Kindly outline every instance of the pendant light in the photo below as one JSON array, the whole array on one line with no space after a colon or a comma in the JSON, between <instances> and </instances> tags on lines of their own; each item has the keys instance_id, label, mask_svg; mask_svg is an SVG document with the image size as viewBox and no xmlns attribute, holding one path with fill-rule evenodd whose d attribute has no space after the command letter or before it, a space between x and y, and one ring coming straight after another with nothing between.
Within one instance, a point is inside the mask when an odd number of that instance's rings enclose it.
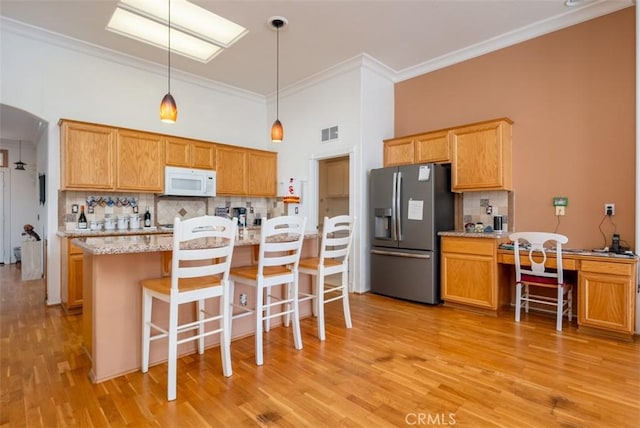
<instances>
[{"instance_id":1,"label":"pendant light","mask_svg":"<svg viewBox=\"0 0 640 428\"><path fill-rule=\"evenodd\" d=\"M277 35L276 52L276 65L277 63L276 72L276 119L273 124L271 130L271 140L275 143L279 143L283 141L284 133L282 124L279 119L279 33L280 29L287 25L288 21L283 17L276 16L269 19L268 22L271 27L276 30Z\"/></svg>"},{"instance_id":2,"label":"pendant light","mask_svg":"<svg viewBox=\"0 0 640 428\"><path fill-rule=\"evenodd\" d=\"M27 164L21 161L21 139L19 142L19 161L14 163L16 165L15 169L18 170L22 170L24 171Z\"/></svg>"},{"instance_id":3,"label":"pendant light","mask_svg":"<svg viewBox=\"0 0 640 428\"><path fill-rule=\"evenodd\" d=\"M170 91L171 47L171 0L168 0L168 22L167 26L168 30L168 91L161 101L160 110L160 119L164 122L171 123L175 123L177 118L177 108L176 103Z\"/></svg>"}]
</instances>

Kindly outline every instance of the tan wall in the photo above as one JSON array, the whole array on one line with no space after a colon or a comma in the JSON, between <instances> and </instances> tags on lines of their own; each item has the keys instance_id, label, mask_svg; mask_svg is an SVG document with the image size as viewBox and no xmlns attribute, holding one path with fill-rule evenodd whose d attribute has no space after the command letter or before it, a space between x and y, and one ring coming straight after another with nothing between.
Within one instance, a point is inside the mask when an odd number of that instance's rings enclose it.
<instances>
[{"instance_id":1,"label":"tan wall","mask_svg":"<svg viewBox=\"0 0 640 428\"><path fill-rule=\"evenodd\" d=\"M605 240L609 246L615 227L623 242L635 249L635 9L630 8L399 83L395 86L395 135L399 136L507 116L513 120L515 219L514 229L553 231L558 223L552 203L552 196L568 196L567 216L561 217L556 231L569 237L569 248L603 247ZM599 230L606 202L616 203L615 225L606 219Z\"/></svg>"}]
</instances>

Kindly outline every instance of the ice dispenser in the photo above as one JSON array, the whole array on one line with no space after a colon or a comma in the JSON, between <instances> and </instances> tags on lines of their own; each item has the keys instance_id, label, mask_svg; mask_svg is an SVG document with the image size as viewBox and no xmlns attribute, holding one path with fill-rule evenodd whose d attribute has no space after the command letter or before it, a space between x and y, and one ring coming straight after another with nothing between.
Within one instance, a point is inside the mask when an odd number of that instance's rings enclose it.
<instances>
[{"instance_id":1,"label":"ice dispenser","mask_svg":"<svg viewBox=\"0 0 640 428\"><path fill-rule=\"evenodd\" d=\"M375 220L375 228L374 235L376 239L391 239L392 237L391 233L392 227L392 208L374 208Z\"/></svg>"}]
</instances>

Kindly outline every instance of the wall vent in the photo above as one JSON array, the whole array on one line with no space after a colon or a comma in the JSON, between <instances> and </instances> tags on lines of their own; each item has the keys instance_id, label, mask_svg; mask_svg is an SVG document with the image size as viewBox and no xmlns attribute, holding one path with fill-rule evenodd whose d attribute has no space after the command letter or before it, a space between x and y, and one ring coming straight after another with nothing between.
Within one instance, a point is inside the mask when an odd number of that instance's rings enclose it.
<instances>
[{"instance_id":1,"label":"wall vent","mask_svg":"<svg viewBox=\"0 0 640 428\"><path fill-rule=\"evenodd\" d=\"M321 130L321 142L323 143L333 141L338 139L339 137L338 126L332 126L334 127L325 128Z\"/></svg>"}]
</instances>

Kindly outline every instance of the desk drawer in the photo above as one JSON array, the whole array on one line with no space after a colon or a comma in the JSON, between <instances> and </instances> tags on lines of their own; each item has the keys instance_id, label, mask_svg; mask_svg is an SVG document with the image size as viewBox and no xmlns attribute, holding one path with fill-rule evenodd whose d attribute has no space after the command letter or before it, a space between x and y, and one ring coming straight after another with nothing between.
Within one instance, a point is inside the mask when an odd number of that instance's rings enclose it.
<instances>
[{"instance_id":1,"label":"desk drawer","mask_svg":"<svg viewBox=\"0 0 640 428\"><path fill-rule=\"evenodd\" d=\"M493 257L497 248L497 241L489 238L470 238L448 237L443 237L441 247L441 252L481 255L489 256Z\"/></svg>"},{"instance_id":2,"label":"desk drawer","mask_svg":"<svg viewBox=\"0 0 640 428\"><path fill-rule=\"evenodd\" d=\"M634 263L624 263L609 261L603 261L583 260L581 263L581 271L586 272L601 273L606 274L627 276L631 276L633 273Z\"/></svg>"},{"instance_id":3,"label":"desk drawer","mask_svg":"<svg viewBox=\"0 0 640 428\"><path fill-rule=\"evenodd\" d=\"M576 260L563 258L563 270L577 270L577 264ZM506 264L515 264L515 258L514 254L500 254L499 262ZM530 266L529 257L520 255L520 261L521 265L526 266ZM556 268L557 266L555 257L548 258L547 267L552 268Z\"/></svg>"}]
</instances>

